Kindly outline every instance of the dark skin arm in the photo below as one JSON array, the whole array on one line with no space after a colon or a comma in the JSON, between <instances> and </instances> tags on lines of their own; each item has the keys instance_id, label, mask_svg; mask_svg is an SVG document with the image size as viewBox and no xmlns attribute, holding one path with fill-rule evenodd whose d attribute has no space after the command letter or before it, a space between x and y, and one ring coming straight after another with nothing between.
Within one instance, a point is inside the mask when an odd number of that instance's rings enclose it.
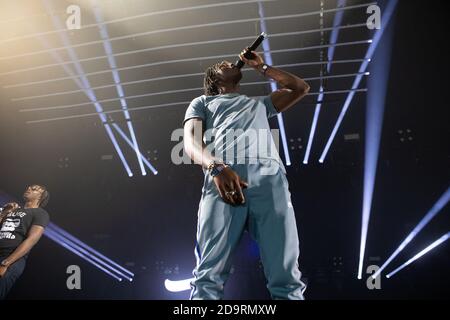
<instances>
[{"instance_id":1,"label":"dark skin arm","mask_svg":"<svg viewBox=\"0 0 450 320\"><path fill-rule=\"evenodd\" d=\"M7 271L8 267L14 263L28 253L39 240L43 234L45 229L41 226L33 225L30 229L26 239L22 242L10 256L3 261L5 265L0 265L0 277L3 277Z\"/></svg>"},{"instance_id":2,"label":"dark skin arm","mask_svg":"<svg viewBox=\"0 0 450 320\"><path fill-rule=\"evenodd\" d=\"M184 126L184 148L187 154L195 163L200 165L205 169L213 161L220 163L222 161L213 157L207 148L203 140L203 123L202 119L196 118L187 120ZM221 197L226 203L233 205L239 205L245 203L245 199L241 188L245 188L249 185L239 177L230 167L226 167L220 174L214 177L214 182ZM225 193L233 190L237 192L234 197Z\"/></svg>"},{"instance_id":3,"label":"dark skin arm","mask_svg":"<svg viewBox=\"0 0 450 320\"><path fill-rule=\"evenodd\" d=\"M305 96L309 93L310 87L305 81L295 75L277 68L269 66L265 74L265 76L275 80L281 88L281 89L275 91L270 94L273 103L278 112L284 112L293 106ZM245 63L259 72L263 72L261 68L264 63L264 61L260 55L254 51L250 51L253 55L253 59L247 59L243 56L247 49L243 51L239 56Z\"/></svg>"}]
</instances>

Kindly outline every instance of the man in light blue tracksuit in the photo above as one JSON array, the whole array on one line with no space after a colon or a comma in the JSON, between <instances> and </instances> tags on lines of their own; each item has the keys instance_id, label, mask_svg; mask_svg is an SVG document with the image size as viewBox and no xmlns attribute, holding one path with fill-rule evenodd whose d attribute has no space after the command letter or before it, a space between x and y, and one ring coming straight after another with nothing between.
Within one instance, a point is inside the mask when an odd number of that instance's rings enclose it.
<instances>
[{"instance_id":1,"label":"man in light blue tracksuit","mask_svg":"<svg viewBox=\"0 0 450 320\"><path fill-rule=\"evenodd\" d=\"M232 254L245 230L248 230L259 246L268 288L273 299L283 299L302 300L305 286L300 280L301 274L298 267L299 245L295 216L290 197L285 169L276 150L269 125L268 119L292 107L309 92L309 85L297 76L265 64L260 55L251 50L250 59L243 57L248 48L239 54L242 61L267 77L276 81L283 88L264 97L250 98L237 92L242 75L241 70L226 60L206 69L204 83L205 94L193 100L187 109L184 121L184 148L191 159L197 164L202 165L205 176L198 213L197 240L195 252L197 262L192 283L191 299L222 299L224 286L230 271Z\"/></svg>"}]
</instances>

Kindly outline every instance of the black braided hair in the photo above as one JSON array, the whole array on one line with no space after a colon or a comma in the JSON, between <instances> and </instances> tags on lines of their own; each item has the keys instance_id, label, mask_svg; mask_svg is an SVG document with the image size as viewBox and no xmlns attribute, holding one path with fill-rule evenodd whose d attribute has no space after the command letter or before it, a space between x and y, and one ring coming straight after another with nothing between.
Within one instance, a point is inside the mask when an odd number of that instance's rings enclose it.
<instances>
[{"instance_id":1,"label":"black braided hair","mask_svg":"<svg viewBox=\"0 0 450 320\"><path fill-rule=\"evenodd\" d=\"M219 72L221 63L223 62L219 62L209 67L205 70L204 83L204 94L207 96L211 96L220 94L219 89L217 85L218 80L217 77L217 73Z\"/></svg>"}]
</instances>

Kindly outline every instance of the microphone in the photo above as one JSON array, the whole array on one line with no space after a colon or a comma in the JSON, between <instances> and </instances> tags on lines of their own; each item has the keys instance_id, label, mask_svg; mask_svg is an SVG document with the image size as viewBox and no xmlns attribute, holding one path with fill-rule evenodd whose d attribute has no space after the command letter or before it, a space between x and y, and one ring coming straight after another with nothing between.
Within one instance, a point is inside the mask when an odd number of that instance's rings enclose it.
<instances>
[{"instance_id":1,"label":"microphone","mask_svg":"<svg viewBox=\"0 0 450 320\"><path fill-rule=\"evenodd\" d=\"M262 42L267 36L268 35L264 32L262 32L249 48L249 49L244 55L245 58L250 59L252 58L252 54L251 51L254 51ZM236 61L235 66L240 69L244 66L245 62L243 61L240 58Z\"/></svg>"}]
</instances>

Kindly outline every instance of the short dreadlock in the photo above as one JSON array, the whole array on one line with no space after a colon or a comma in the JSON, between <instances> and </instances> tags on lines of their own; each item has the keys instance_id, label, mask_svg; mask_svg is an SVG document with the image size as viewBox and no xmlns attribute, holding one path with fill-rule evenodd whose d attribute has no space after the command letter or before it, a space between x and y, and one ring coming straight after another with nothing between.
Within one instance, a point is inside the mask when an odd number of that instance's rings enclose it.
<instances>
[{"instance_id":1,"label":"short dreadlock","mask_svg":"<svg viewBox=\"0 0 450 320\"><path fill-rule=\"evenodd\" d=\"M204 94L207 96L211 96L220 94L219 89L217 85L218 80L217 77L217 73L219 72L222 62L219 62L207 68L205 72L204 81Z\"/></svg>"}]
</instances>

